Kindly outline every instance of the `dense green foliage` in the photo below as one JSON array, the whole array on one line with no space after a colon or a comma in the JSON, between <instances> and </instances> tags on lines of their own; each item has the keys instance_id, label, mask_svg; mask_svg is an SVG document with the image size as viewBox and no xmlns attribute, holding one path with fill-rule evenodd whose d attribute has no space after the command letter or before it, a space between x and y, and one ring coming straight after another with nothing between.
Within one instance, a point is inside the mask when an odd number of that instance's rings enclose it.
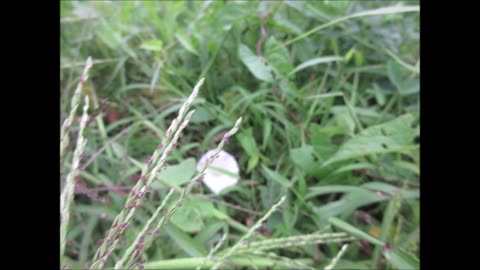
<instances>
[{"instance_id":1,"label":"dense green foliage","mask_svg":"<svg viewBox=\"0 0 480 270\"><path fill-rule=\"evenodd\" d=\"M137 211L133 226L125 232L126 242L130 242L165 196L168 187L179 187L194 176L196 162L205 151L215 147L222 133L231 128L238 117L243 116L241 128L224 148L239 160L241 178L238 184L219 195L213 195L203 186L194 190L145 255L148 262L179 258L206 256L225 231L230 231L224 247L232 246L245 232L246 228L286 194L287 198L281 209L269 218L266 226L257 237L278 238L318 232L346 231L356 237L334 269L392 269L416 267L419 254L419 7L417 1L399 2L383 1L204 1L109 1L101 2L61 1L61 117L65 119L70 108L70 100L88 55L95 61L84 91L91 97L90 115L94 115L86 129L87 143L83 163L94 156L81 173L72 210L66 253L71 267L83 267L96 251L96 241L102 238L123 205L128 188L133 186L146 158L152 153L183 102L199 79L205 77L205 83L193 105L196 111L177 147L168 158L169 168L161 174L149 196L149 203ZM310 265L323 269L340 250L341 244L332 243L274 250L278 256L294 259L310 259ZM78 131L78 122L74 122L73 132ZM71 162L71 148L65 160ZM97 152L106 144L105 151Z\"/></svg>"}]
</instances>

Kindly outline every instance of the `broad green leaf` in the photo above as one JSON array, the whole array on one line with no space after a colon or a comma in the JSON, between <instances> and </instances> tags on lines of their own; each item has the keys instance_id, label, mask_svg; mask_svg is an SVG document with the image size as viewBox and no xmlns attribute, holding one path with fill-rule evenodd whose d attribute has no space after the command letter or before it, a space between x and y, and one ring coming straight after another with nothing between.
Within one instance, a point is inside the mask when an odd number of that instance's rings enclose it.
<instances>
[{"instance_id":1,"label":"broad green leaf","mask_svg":"<svg viewBox=\"0 0 480 270\"><path fill-rule=\"evenodd\" d=\"M272 82L273 78L271 72L271 68L262 63L260 58L253 53L248 47L239 43L238 50L239 57L242 62L257 79L268 82Z\"/></svg>"},{"instance_id":2,"label":"broad green leaf","mask_svg":"<svg viewBox=\"0 0 480 270\"><path fill-rule=\"evenodd\" d=\"M390 81L400 90L403 89L404 80L402 71L402 67L400 65L393 61L389 61L387 65L387 70Z\"/></svg>"},{"instance_id":3,"label":"broad green leaf","mask_svg":"<svg viewBox=\"0 0 480 270\"><path fill-rule=\"evenodd\" d=\"M195 124L207 122L217 119L217 115L208 108L206 107L199 107L197 108L196 108L195 112L192 116L191 120L189 120L193 123L197 123Z\"/></svg>"},{"instance_id":4,"label":"broad green leaf","mask_svg":"<svg viewBox=\"0 0 480 270\"><path fill-rule=\"evenodd\" d=\"M311 175L316 173L318 168L319 168L318 158L315 154L315 151L313 146L303 146L305 147L291 149L290 152L290 157L293 162L299 167L304 170L307 174Z\"/></svg>"},{"instance_id":5,"label":"broad green leaf","mask_svg":"<svg viewBox=\"0 0 480 270\"><path fill-rule=\"evenodd\" d=\"M330 219L329 217L329 223L357 237L376 245L384 245L384 243L364 232L358 229L346 222L335 217L331 217Z\"/></svg>"},{"instance_id":6,"label":"broad green leaf","mask_svg":"<svg viewBox=\"0 0 480 270\"><path fill-rule=\"evenodd\" d=\"M343 144L334 156L321 165L325 166L338 161L343 160L351 159L371 154L379 153L400 152L408 149L415 135L413 127L412 129L413 116L409 114L406 114L394 120L375 126L373 126L364 130L354 137Z\"/></svg>"},{"instance_id":7,"label":"broad green leaf","mask_svg":"<svg viewBox=\"0 0 480 270\"><path fill-rule=\"evenodd\" d=\"M293 68L289 55L287 48L283 44L279 42L272 36L267 41L265 45L265 58L267 62L273 69L277 74L281 75L289 73Z\"/></svg>"},{"instance_id":8,"label":"broad green leaf","mask_svg":"<svg viewBox=\"0 0 480 270\"><path fill-rule=\"evenodd\" d=\"M384 253L385 258L393 265L399 269L405 270L410 269L420 269L420 263L419 259L414 256L399 249L395 249L393 250L385 250Z\"/></svg>"},{"instance_id":9,"label":"broad green leaf","mask_svg":"<svg viewBox=\"0 0 480 270\"><path fill-rule=\"evenodd\" d=\"M198 56L199 55L197 50L195 48L191 41L191 38L181 31L180 31L176 33L176 37L182 46L188 51Z\"/></svg>"},{"instance_id":10,"label":"broad green leaf","mask_svg":"<svg viewBox=\"0 0 480 270\"><path fill-rule=\"evenodd\" d=\"M164 41L155 39L153 40L148 40L143 42L140 47L141 49L153 51L162 51L163 47L163 42Z\"/></svg>"},{"instance_id":11,"label":"broad green leaf","mask_svg":"<svg viewBox=\"0 0 480 270\"><path fill-rule=\"evenodd\" d=\"M189 181L194 175L196 171L195 166L195 158L189 158L176 165L172 165L163 170L159 173L157 177L160 181L169 185L173 187L178 187L183 184Z\"/></svg>"},{"instance_id":12,"label":"broad green leaf","mask_svg":"<svg viewBox=\"0 0 480 270\"><path fill-rule=\"evenodd\" d=\"M204 224L201 216L199 211L194 207L195 204L192 203L190 199L185 199L182 206L178 209L170 219L171 223L172 222L182 230L186 232L197 232L204 228Z\"/></svg>"},{"instance_id":13,"label":"broad green leaf","mask_svg":"<svg viewBox=\"0 0 480 270\"><path fill-rule=\"evenodd\" d=\"M316 177L317 178L322 178L326 177L332 173L335 169L336 164L333 166L321 166L322 162L323 162L332 155L332 149L334 154L337 147L329 143L324 144L320 143L313 146L312 145L308 145L298 148L290 149L290 158L296 166L300 168L307 173L307 175ZM313 138L311 141L315 143Z\"/></svg>"},{"instance_id":14,"label":"broad green leaf","mask_svg":"<svg viewBox=\"0 0 480 270\"><path fill-rule=\"evenodd\" d=\"M185 198L182 205L177 210L170 220L177 226L182 230L186 232L199 232L205 228L204 222L204 218L215 217L215 212L216 210L212 202L198 198Z\"/></svg>"},{"instance_id":15,"label":"broad green leaf","mask_svg":"<svg viewBox=\"0 0 480 270\"><path fill-rule=\"evenodd\" d=\"M410 78L408 73L407 73L405 68L396 62L390 60L387 65L387 70L389 78L396 87L401 95L407 95L419 92L420 86L418 77Z\"/></svg>"},{"instance_id":16,"label":"broad green leaf","mask_svg":"<svg viewBox=\"0 0 480 270\"><path fill-rule=\"evenodd\" d=\"M274 181L286 188L289 188L291 185L292 184L288 179L274 171L269 169L269 168L262 164L262 167L263 173L267 179Z\"/></svg>"},{"instance_id":17,"label":"broad green leaf","mask_svg":"<svg viewBox=\"0 0 480 270\"><path fill-rule=\"evenodd\" d=\"M344 59L343 57L335 56L328 56L324 57L320 57L309 60L303 63L296 67L294 67L296 68L287 75L291 75L301 70L309 67L312 66L324 63L327 63L339 61L343 61Z\"/></svg>"}]
</instances>

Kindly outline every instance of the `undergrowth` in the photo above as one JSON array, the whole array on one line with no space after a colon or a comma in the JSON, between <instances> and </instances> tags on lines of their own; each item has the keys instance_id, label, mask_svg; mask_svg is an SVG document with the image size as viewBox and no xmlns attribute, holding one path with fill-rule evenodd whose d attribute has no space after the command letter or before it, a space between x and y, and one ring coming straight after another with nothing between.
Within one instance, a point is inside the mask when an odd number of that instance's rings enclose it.
<instances>
[{"instance_id":1,"label":"undergrowth","mask_svg":"<svg viewBox=\"0 0 480 270\"><path fill-rule=\"evenodd\" d=\"M61 264L69 269L130 268L169 269L261 268L284 269L419 269L419 164L419 1L161 1L101 1L61 1L61 7L61 210ZM196 162L209 149L224 149L236 158L240 168L240 181L216 196L201 184L202 173L196 170Z\"/></svg>"}]
</instances>

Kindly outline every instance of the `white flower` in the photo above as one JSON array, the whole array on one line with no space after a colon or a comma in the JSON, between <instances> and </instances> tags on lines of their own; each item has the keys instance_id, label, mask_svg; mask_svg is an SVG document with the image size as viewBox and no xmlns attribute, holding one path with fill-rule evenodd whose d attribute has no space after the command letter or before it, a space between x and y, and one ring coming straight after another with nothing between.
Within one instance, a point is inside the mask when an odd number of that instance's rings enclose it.
<instances>
[{"instance_id":1,"label":"white flower","mask_svg":"<svg viewBox=\"0 0 480 270\"><path fill-rule=\"evenodd\" d=\"M218 154L218 158L214 159L210 166L206 169L205 174L203 178L203 182L213 193L218 194L226 188L233 186L238 182L239 176L239 167L237 162L235 158L230 154L223 150ZM214 154L215 150L210 150L204 154L198 162L196 167L197 171L201 171L205 165L206 160Z\"/></svg>"}]
</instances>

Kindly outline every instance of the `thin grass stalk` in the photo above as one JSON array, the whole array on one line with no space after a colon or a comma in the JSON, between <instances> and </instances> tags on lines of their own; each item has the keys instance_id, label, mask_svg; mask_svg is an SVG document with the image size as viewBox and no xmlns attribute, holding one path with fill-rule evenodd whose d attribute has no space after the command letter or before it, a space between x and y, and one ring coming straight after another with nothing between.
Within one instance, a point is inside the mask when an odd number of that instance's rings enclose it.
<instances>
[{"instance_id":1,"label":"thin grass stalk","mask_svg":"<svg viewBox=\"0 0 480 270\"><path fill-rule=\"evenodd\" d=\"M187 125L194 111L190 111L186 116L176 133L177 134L167 146L159 164L152 169L147 181L143 182L146 176L141 177L140 179L132 189L132 191L129 195L123 209L116 218L106 237L95 255L92 265L93 270L105 266L108 258L117 246L123 231L129 227L129 223L138 207L139 209L143 204L144 199L150 185L161 170L169 150L175 145L180 133Z\"/></svg>"},{"instance_id":2,"label":"thin grass stalk","mask_svg":"<svg viewBox=\"0 0 480 270\"><path fill-rule=\"evenodd\" d=\"M342 257L349 245L348 244L344 244L341 249L329 265L325 267L325 270L332 270L336 265L341 257Z\"/></svg>"},{"instance_id":3,"label":"thin grass stalk","mask_svg":"<svg viewBox=\"0 0 480 270\"><path fill-rule=\"evenodd\" d=\"M194 88L191 94L179 110L178 117L174 119L162 138L161 144L157 147L152 156L147 162L146 166L142 169L142 173L140 179L135 185L129 195L123 208L114 221L103 242L98 249L92 261L91 269L99 269L106 265L109 256L117 246L122 233L129 225L131 219L137 208L141 207L146 194L149 190L150 185L158 174L164 167L165 160L176 143L181 134L182 130L186 127L194 111L187 112L191 104L198 93L200 88L205 79L201 79Z\"/></svg>"},{"instance_id":4,"label":"thin grass stalk","mask_svg":"<svg viewBox=\"0 0 480 270\"><path fill-rule=\"evenodd\" d=\"M175 189L171 189L162 201L161 205L158 207L152 216L148 221L143 228L138 234L136 238L115 265L115 269L120 269L123 265L126 260L131 256L135 250L137 246L141 241L141 239L145 238L147 235L148 230L150 230L153 223L158 217L160 213L160 212L165 206L167 202L173 194Z\"/></svg>"},{"instance_id":5,"label":"thin grass stalk","mask_svg":"<svg viewBox=\"0 0 480 270\"><path fill-rule=\"evenodd\" d=\"M62 257L64 253L65 249L66 237L69 221L70 215L70 207L73 200L74 194L75 180L78 175L80 168L80 163L81 157L84 151L87 141L83 136L84 131L87 123L88 117L89 99L86 95L84 101L83 113L80 124L76 146L74 153L72 164L70 171L67 176L64 188L62 192L60 200L61 206L61 227L60 236L61 242L60 257Z\"/></svg>"},{"instance_id":6,"label":"thin grass stalk","mask_svg":"<svg viewBox=\"0 0 480 270\"><path fill-rule=\"evenodd\" d=\"M186 195L190 193L191 189L198 184L204 175L206 170L209 166L222 150L224 146L230 137L234 135L238 130L242 120L241 116L235 123L233 128L225 134L212 155L207 159L204 166L200 172L192 179L187 183L180 196L177 200L173 207L168 211L163 216L158 223L154 231L160 231L163 226L167 223L169 219L181 206ZM143 242L143 249L147 249L151 244L155 238L151 238L147 239ZM127 264L128 267L134 267L136 264L135 260L130 260Z\"/></svg>"},{"instance_id":7,"label":"thin grass stalk","mask_svg":"<svg viewBox=\"0 0 480 270\"><path fill-rule=\"evenodd\" d=\"M248 252L251 250L264 250L284 248L299 246L317 244L325 244L330 243L350 241L355 240L355 237L350 236L347 234L342 233L341 236L339 232L339 236L335 235L326 237L317 237L309 235L305 236L297 237L290 237L271 240L264 241L252 242L248 246L244 246L239 248L238 252Z\"/></svg>"},{"instance_id":8,"label":"thin grass stalk","mask_svg":"<svg viewBox=\"0 0 480 270\"><path fill-rule=\"evenodd\" d=\"M270 209L262 218L258 220L256 224L252 226L248 232L242 237L240 239L236 244L227 251L225 255L222 256L218 262L214 264L214 266L210 269L214 270L218 269L221 265L225 259L229 258L232 254L234 254L236 250L240 248L241 246L246 244L246 240L259 228L261 227L263 222L275 211L276 211L286 198L285 194L279 201L277 204L273 205Z\"/></svg>"},{"instance_id":9,"label":"thin grass stalk","mask_svg":"<svg viewBox=\"0 0 480 270\"><path fill-rule=\"evenodd\" d=\"M268 258L276 261L281 263L290 269L305 269L314 270L316 269L312 267L305 264L300 261L296 261L292 259L286 257L280 256L272 252L254 251L252 251L248 253L256 256Z\"/></svg>"},{"instance_id":10,"label":"thin grass stalk","mask_svg":"<svg viewBox=\"0 0 480 270\"><path fill-rule=\"evenodd\" d=\"M222 237L218 242L213 249L210 250L208 256L204 258L204 259L199 266L197 266L196 270L200 270L205 264L207 261L211 260L213 256L223 244L227 237L228 233L224 233Z\"/></svg>"},{"instance_id":11,"label":"thin grass stalk","mask_svg":"<svg viewBox=\"0 0 480 270\"><path fill-rule=\"evenodd\" d=\"M69 143L69 132L81 100L83 86L87 80L89 76L89 71L93 65L92 58L88 57L81 77L80 78L76 89L71 100L71 105L70 112L67 118L64 122L61 129L60 144L60 165L62 165L67 147Z\"/></svg>"}]
</instances>

